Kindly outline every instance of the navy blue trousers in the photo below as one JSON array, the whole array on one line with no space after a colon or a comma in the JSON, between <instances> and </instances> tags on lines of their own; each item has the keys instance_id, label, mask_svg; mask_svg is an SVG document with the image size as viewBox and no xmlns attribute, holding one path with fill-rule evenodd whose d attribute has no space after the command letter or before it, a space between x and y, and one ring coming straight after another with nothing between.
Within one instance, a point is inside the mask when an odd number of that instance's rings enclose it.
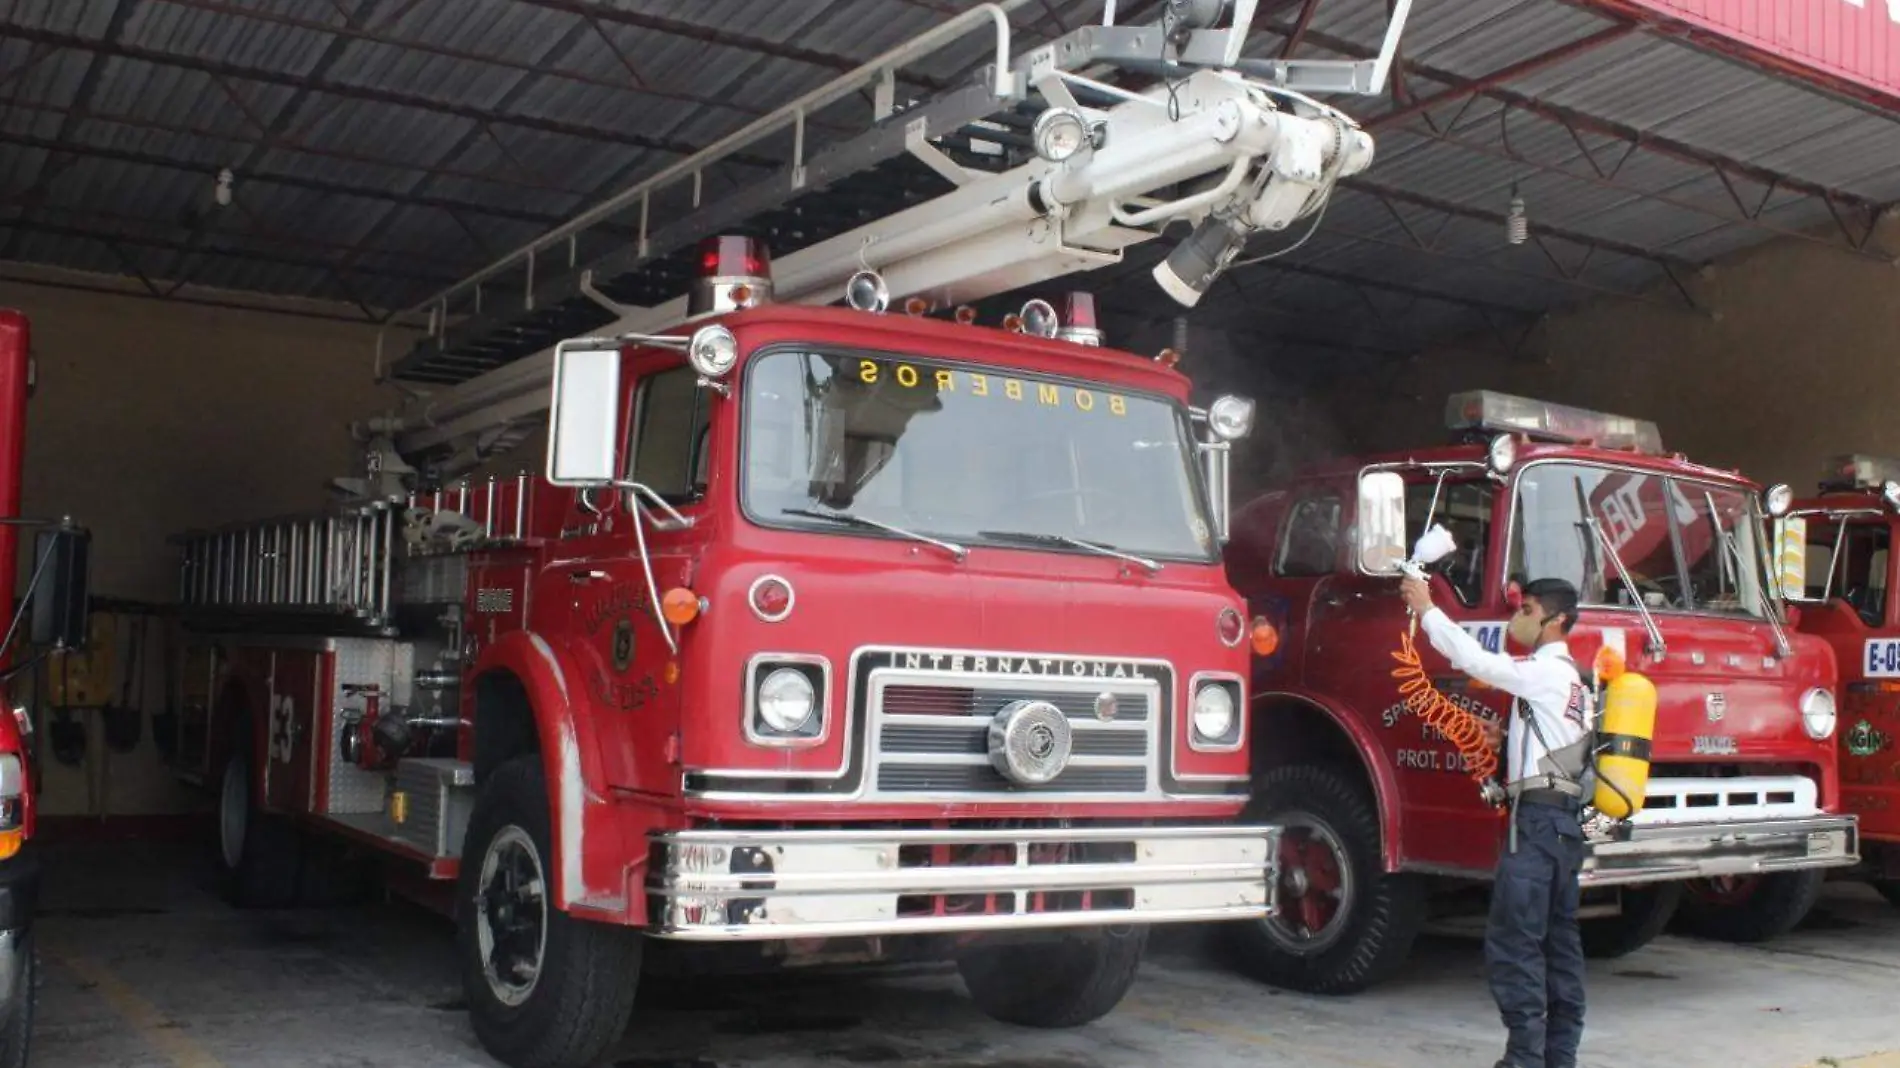
<instances>
[{"instance_id":1,"label":"navy blue trousers","mask_svg":"<svg viewBox=\"0 0 1900 1068\"><path fill-rule=\"evenodd\" d=\"M1576 810L1523 802L1516 812L1517 848L1502 855L1493 889L1485 945L1488 981L1509 1035L1503 1064L1512 1068L1575 1068L1585 1011L1585 967L1577 918L1583 840Z\"/></svg>"}]
</instances>

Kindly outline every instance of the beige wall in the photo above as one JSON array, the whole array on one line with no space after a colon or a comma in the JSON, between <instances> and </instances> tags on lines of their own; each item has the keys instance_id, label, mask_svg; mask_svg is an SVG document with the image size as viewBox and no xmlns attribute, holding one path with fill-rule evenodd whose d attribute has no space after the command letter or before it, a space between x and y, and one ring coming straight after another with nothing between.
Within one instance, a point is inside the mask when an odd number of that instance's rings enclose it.
<instances>
[{"instance_id":1,"label":"beige wall","mask_svg":"<svg viewBox=\"0 0 1900 1068\"><path fill-rule=\"evenodd\" d=\"M176 563L166 536L192 526L320 508L326 478L349 473L354 457L345 422L388 405L390 394L372 385L374 330L353 324L0 282L0 305L23 310L31 318L38 384L29 405L23 512L35 516L69 515L93 531L93 592L103 598L164 602L175 595ZM149 715L165 705L165 674L159 628L148 630L141 703L148 716L131 753L108 752L101 744L98 713L80 713L89 737L87 758L78 768L59 762L43 747L47 776L42 811L52 814L117 814L176 810L192 803L158 761Z\"/></svg>"},{"instance_id":2,"label":"beige wall","mask_svg":"<svg viewBox=\"0 0 1900 1068\"><path fill-rule=\"evenodd\" d=\"M1417 399L1367 398L1354 383L1344 382L1327 398L1357 448L1388 448L1443 440L1443 402L1454 391L1488 388L1652 419L1659 424L1665 446L1706 464L1737 469L1765 484L1786 481L1802 492L1813 488L1831 454L1858 451L1900 454L1900 269L1803 242L1784 240L1716 265L1707 277L1691 280L1691 289L1717 320L1621 301L1599 303L1553 318L1536 332L1527 359L1511 360L1489 338L1449 346L1396 368L1382 385ZM1887 226L1884 245L1900 251L1900 226Z\"/></svg>"}]
</instances>

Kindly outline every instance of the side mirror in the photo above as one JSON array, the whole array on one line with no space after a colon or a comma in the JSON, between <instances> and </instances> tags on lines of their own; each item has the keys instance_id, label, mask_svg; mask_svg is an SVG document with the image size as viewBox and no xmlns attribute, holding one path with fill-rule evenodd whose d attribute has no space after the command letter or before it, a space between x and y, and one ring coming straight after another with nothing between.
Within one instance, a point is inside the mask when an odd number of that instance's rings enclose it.
<instances>
[{"instance_id":1,"label":"side mirror","mask_svg":"<svg viewBox=\"0 0 1900 1068\"><path fill-rule=\"evenodd\" d=\"M614 484L619 475L621 353L617 345L611 348L585 347L564 342L555 347L546 472L548 482L558 486L598 486Z\"/></svg>"},{"instance_id":2,"label":"side mirror","mask_svg":"<svg viewBox=\"0 0 1900 1068\"><path fill-rule=\"evenodd\" d=\"M39 531L36 538L34 566L45 563L32 590L31 619L28 640L38 646L79 650L85 648L89 639L88 619L90 600L89 556L90 552L90 532L79 528L61 527Z\"/></svg>"},{"instance_id":3,"label":"side mirror","mask_svg":"<svg viewBox=\"0 0 1900 1068\"><path fill-rule=\"evenodd\" d=\"M1374 575L1397 574L1399 564L1406 559L1405 534L1405 486L1403 478L1394 471L1365 472L1360 476L1356 523L1357 551L1361 570Z\"/></svg>"}]
</instances>

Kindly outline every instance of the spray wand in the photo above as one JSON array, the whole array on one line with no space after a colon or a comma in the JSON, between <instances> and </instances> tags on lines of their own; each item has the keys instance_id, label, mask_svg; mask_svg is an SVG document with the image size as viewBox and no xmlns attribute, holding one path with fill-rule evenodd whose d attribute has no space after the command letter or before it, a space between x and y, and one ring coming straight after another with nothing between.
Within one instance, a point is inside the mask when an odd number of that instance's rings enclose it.
<instances>
[{"instance_id":1,"label":"spray wand","mask_svg":"<svg viewBox=\"0 0 1900 1068\"><path fill-rule=\"evenodd\" d=\"M1476 716L1441 693L1432 683L1414 641L1420 618L1412 613L1407 629L1401 633L1399 649L1391 655L1400 665L1392 670L1404 707L1455 744L1465 763L1465 771L1478 785L1482 799L1494 807L1502 806L1507 797L1497 777L1499 759L1485 739L1482 723ZM1408 576L1428 582L1426 568L1449 555L1457 548L1453 535L1441 524L1433 524L1418 540L1411 559L1399 563L1399 569Z\"/></svg>"}]
</instances>

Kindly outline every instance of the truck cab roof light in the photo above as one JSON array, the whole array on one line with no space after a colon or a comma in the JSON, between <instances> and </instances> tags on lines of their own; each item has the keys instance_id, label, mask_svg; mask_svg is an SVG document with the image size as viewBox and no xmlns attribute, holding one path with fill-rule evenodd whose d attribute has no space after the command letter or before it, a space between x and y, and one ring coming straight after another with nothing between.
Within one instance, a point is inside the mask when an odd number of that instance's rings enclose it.
<instances>
[{"instance_id":1,"label":"truck cab roof light","mask_svg":"<svg viewBox=\"0 0 1900 1068\"><path fill-rule=\"evenodd\" d=\"M1072 292L1066 295L1064 309L1057 335L1061 340L1083 345L1100 346L1105 336L1100 328L1093 295L1086 292Z\"/></svg>"},{"instance_id":2,"label":"truck cab roof light","mask_svg":"<svg viewBox=\"0 0 1900 1068\"><path fill-rule=\"evenodd\" d=\"M1485 390L1454 394L1445 407L1447 429L1497 433L1514 431L1532 439L1580 444L1589 443L1605 448L1626 449L1657 456L1663 452L1659 428L1652 422Z\"/></svg>"},{"instance_id":3,"label":"truck cab roof light","mask_svg":"<svg viewBox=\"0 0 1900 1068\"><path fill-rule=\"evenodd\" d=\"M874 313L883 313L890 304L891 296L887 283L876 271L865 269L855 273L846 283L845 298L847 305L856 310Z\"/></svg>"},{"instance_id":4,"label":"truck cab roof light","mask_svg":"<svg viewBox=\"0 0 1900 1068\"><path fill-rule=\"evenodd\" d=\"M763 241L755 238L731 235L720 235L707 238L700 243L695 277L688 301L688 316L727 312L771 302L773 285L769 252Z\"/></svg>"},{"instance_id":5,"label":"truck cab roof light","mask_svg":"<svg viewBox=\"0 0 1900 1068\"><path fill-rule=\"evenodd\" d=\"M1870 492L1882 492L1888 482L1900 482L1900 459L1870 454L1848 454L1835 457L1830 465L1834 478L1823 482L1823 488L1848 488Z\"/></svg>"},{"instance_id":6,"label":"truck cab roof light","mask_svg":"<svg viewBox=\"0 0 1900 1068\"><path fill-rule=\"evenodd\" d=\"M1059 318L1054 308L1048 301L1037 298L1027 301L1023 306L1018 319L1021 331L1034 336L1045 338L1055 337L1059 326Z\"/></svg>"}]
</instances>

